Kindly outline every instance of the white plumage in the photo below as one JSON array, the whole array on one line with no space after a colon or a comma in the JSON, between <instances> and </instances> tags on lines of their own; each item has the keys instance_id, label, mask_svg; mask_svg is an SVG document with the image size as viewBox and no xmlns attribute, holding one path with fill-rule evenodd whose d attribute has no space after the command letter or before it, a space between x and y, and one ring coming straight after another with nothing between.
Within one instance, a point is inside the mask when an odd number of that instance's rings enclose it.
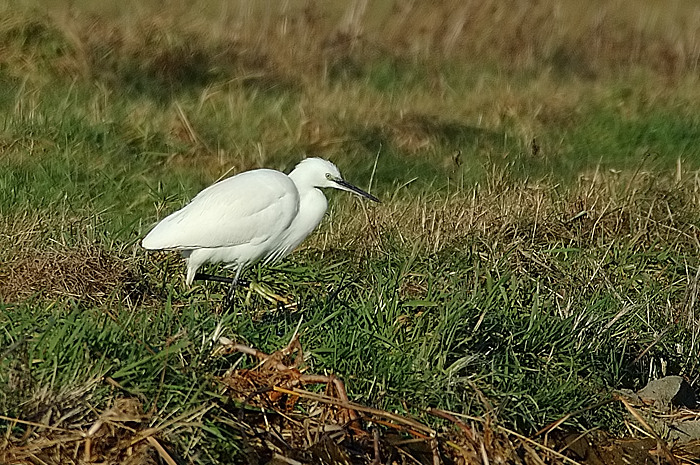
<instances>
[{"instance_id":1,"label":"white plumage","mask_svg":"<svg viewBox=\"0 0 700 465\"><path fill-rule=\"evenodd\" d=\"M247 171L219 182L201 191L189 204L160 221L146 236L141 243L144 248L154 250L179 250L187 260L187 285L191 284L199 267L205 263L223 263L236 269L234 285L243 270L256 262L271 263L288 255L318 226L327 208L327 200L320 188L330 187L353 192L378 202L377 198L344 181L335 165L329 161L318 158L308 158L299 163L289 175L275 170L263 169Z\"/></svg>"}]
</instances>

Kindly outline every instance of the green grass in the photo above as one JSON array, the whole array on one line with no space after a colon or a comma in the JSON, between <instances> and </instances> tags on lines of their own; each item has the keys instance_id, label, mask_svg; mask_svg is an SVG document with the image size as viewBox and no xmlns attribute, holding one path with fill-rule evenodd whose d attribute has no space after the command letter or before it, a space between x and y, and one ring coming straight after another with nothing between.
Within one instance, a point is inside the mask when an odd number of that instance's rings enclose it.
<instances>
[{"instance_id":1,"label":"green grass","mask_svg":"<svg viewBox=\"0 0 700 465\"><path fill-rule=\"evenodd\" d=\"M697 78L688 70L671 87L660 70L637 63L589 78L552 69L550 56L540 67L495 61L462 61L459 56L409 57L377 46L331 57L325 69L316 55L299 65L295 50L259 50L202 29L183 31L140 18L150 31L143 39L118 20L100 16L93 23L79 14L70 19L18 10L0 25L0 39L7 52L0 59L0 281L0 415L40 422L49 410L59 417L80 403L102 412L118 396L141 398L154 426L191 411L202 424L165 431L177 450L196 463L223 463L244 453L231 406L216 380L242 356L211 356L220 335L270 353L285 346L298 326L309 373L333 373L345 380L351 400L435 422L424 411L432 406L470 415L494 414L497 420L526 433L606 399L618 388L637 388L665 373L682 375L697 385L699 324L696 307L700 206ZM274 268L251 270L251 277L296 300L296 311L279 311L255 293L238 293L234 312L221 311L223 287L211 284L184 287L182 262L174 255L145 253L137 244L151 225L223 175L261 166L287 170L306 154L332 158L348 180L372 189L384 202L374 207L332 192L328 219L300 250ZM572 417L565 427L622 431L622 411L612 403ZM601 67L607 58L599 55L588 65Z\"/></svg>"}]
</instances>

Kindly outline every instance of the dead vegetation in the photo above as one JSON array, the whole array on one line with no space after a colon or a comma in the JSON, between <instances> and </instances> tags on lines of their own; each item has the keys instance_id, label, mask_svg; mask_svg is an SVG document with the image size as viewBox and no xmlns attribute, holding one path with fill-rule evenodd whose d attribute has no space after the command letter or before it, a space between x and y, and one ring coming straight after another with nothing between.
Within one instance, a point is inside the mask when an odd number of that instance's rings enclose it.
<instances>
[{"instance_id":1,"label":"dead vegetation","mask_svg":"<svg viewBox=\"0 0 700 465\"><path fill-rule=\"evenodd\" d=\"M547 69L589 80L612 70L644 68L672 79L697 69L700 60L697 30L700 24L700 12L693 2L677 2L670 9L662 2L597 2L587 6L549 1L508 3L495 0L484 2L445 0L435 3L373 3L357 0L344 7L322 7L301 1L278 4L241 1L232 6L217 2L200 8L173 5L164 13L158 4L145 4L127 14L103 16L88 2L71 10L34 14L32 21L6 20L0 33L6 40L21 41L25 57L2 55L0 61L11 62L10 70L25 70L46 61L59 75L75 78L95 78L139 92L167 88L201 87L227 76L258 89L294 88L311 81L365 77L367 63L373 59L437 59L500 64L510 69Z\"/></svg>"},{"instance_id":2,"label":"dead vegetation","mask_svg":"<svg viewBox=\"0 0 700 465\"><path fill-rule=\"evenodd\" d=\"M164 464L173 465L177 463L171 456L167 447L160 438L161 432L159 428L148 428L150 415L144 414L140 400L132 398L115 398L112 406L100 413L91 412L81 422L59 427L46 423L4 418L13 427L24 431L23 436L6 435L0 446L0 462L8 464L87 464L94 463L128 465L153 465ZM89 411L89 404L81 403L76 410Z\"/></svg>"},{"instance_id":3,"label":"dead vegetation","mask_svg":"<svg viewBox=\"0 0 700 465\"><path fill-rule=\"evenodd\" d=\"M91 304L105 304L111 300L121 301L127 305L132 305L142 299L144 294L143 281L127 264L123 258L118 257L98 246L83 245L76 248L69 248L61 250L51 249L40 251L21 250L0 268L0 299L6 303L23 301L33 297L41 297L47 299L63 299L72 298Z\"/></svg>"},{"instance_id":4,"label":"dead vegetation","mask_svg":"<svg viewBox=\"0 0 700 465\"><path fill-rule=\"evenodd\" d=\"M561 424L577 411L547 426L530 438L498 425L490 416L483 418L469 417L437 409L428 409L422 416L440 420L441 426L435 428L411 416L368 407L348 400L343 381L333 375L307 374L299 339L295 336L287 347L269 355L250 347L224 339L216 352L220 355L238 352L251 356L260 363L252 369L231 368L216 381L224 388L222 393L234 402L206 405L166 421L156 419L153 413L144 413L141 399L116 396L105 410L97 413L88 401L90 389L81 390L84 399L51 406L56 415L32 419L0 417L9 426L0 445L0 463L41 465L101 463L107 465L166 464L171 465L187 463L170 442L177 429L190 426L210 411L239 432L242 443L240 455L232 459L237 463L304 464L310 463L383 464L476 464L507 463L516 465L545 464L619 465L633 463L694 464L700 443L669 444L659 437L640 416L639 410L622 401L648 438L617 439L596 430L577 434L561 430ZM123 388L107 377L106 381L119 390ZM317 385L325 386L322 393L313 388Z\"/></svg>"},{"instance_id":5,"label":"dead vegetation","mask_svg":"<svg viewBox=\"0 0 700 465\"><path fill-rule=\"evenodd\" d=\"M484 183L464 190L459 179L451 180L455 185L453 194L421 194L406 202L400 189L395 192L395 199L365 212L365 215L349 217L337 221L352 229L353 234L348 234L348 229L329 231L312 239L335 243L351 240L352 244L367 242L363 250L381 250L387 230L404 245L424 248L430 253L461 246L475 238L493 248L492 252L517 248L533 250L558 244L564 247L596 248L624 238L629 247L643 249L662 244L669 251L700 247L700 238L696 223L700 202L700 179L693 175L684 176L682 171L661 175L643 170L626 174L597 171L581 175L575 186L554 185L544 180L521 184L513 180L507 169L493 171ZM453 154L445 157L445 163L456 163ZM409 192L413 187L409 184L401 188Z\"/></svg>"}]
</instances>

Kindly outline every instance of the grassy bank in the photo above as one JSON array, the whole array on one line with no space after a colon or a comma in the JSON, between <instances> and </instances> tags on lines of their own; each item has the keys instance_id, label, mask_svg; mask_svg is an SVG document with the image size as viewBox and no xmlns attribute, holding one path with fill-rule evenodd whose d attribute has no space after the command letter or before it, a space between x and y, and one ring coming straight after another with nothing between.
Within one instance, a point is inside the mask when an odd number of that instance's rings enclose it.
<instances>
[{"instance_id":1,"label":"grassy bank","mask_svg":"<svg viewBox=\"0 0 700 465\"><path fill-rule=\"evenodd\" d=\"M106 11L88 2L75 4L10 2L0 16L0 328L0 415L68 429L89 423L121 398L137 399L174 450L189 463L226 463L246 456L243 427L219 380L230 368L255 366L239 354L215 354L220 335L272 354L300 334L306 372L335 374L344 380L351 401L411 416L437 428L442 423L425 413L429 406L471 416L491 415L500 423L528 435L569 413L585 409L565 422L564 429L626 432L622 408L613 403L587 410L623 388L635 389L664 374L679 374L698 385L698 268L700 93L698 82L697 7L691 2L645 3L644 15L624 2L584 9L554 1L508 8L496 1L477 4L444 2L430 9L358 2L344 11L292 3L172 3L167 9L141 2ZM274 268L254 269L250 276L297 304L283 311L253 291L239 294L233 313L221 309L222 287L212 284L184 287L181 259L171 254L146 254L137 244L151 225L219 178L258 166L288 170L305 155L331 158L350 181L377 194L384 202L376 207L333 193L328 218L300 250ZM20 437L29 426L2 420L7 437Z\"/></svg>"}]
</instances>

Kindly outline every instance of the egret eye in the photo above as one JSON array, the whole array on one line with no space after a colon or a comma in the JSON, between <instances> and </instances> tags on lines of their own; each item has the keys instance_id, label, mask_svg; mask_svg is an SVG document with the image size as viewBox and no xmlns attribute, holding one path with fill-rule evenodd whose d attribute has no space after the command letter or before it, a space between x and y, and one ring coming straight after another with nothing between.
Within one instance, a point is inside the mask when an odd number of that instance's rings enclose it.
<instances>
[{"instance_id":1,"label":"egret eye","mask_svg":"<svg viewBox=\"0 0 700 465\"><path fill-rule=\"evenodd\" d=\"M326 173L325 176L327 180L332 180L333 178L333 177L330 173Z\"/></svg>"}]
</instances>

